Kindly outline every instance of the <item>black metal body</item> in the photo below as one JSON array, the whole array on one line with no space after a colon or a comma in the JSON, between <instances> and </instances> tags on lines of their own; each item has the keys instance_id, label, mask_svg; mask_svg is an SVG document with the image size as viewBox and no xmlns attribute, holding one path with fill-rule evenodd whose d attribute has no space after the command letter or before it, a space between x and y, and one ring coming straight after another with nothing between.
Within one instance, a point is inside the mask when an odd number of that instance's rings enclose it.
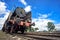
<instances>
[{"instance_id":1,"label":"black metal body","mask_svg":"<svg viewBox=\"0 0 60 40\"><path fill-rule=\"evenodd\" d=\"M24 32L26 28L26 26L25 25L21 26L23 25L18 25L18 24L22 19L25 23L25 21L30 22L31 22L31 12L26 13L24 9L19 7L17 7L13 13L11 14L13 15L10 15L4 24L4 28L3 26L2 30L7 32L8 33L18 33L16 32L21 31L21 33L25 33ZM13 20L14 22L14 24L10 21L8 20Z\"/></svg>"}]
</instances>

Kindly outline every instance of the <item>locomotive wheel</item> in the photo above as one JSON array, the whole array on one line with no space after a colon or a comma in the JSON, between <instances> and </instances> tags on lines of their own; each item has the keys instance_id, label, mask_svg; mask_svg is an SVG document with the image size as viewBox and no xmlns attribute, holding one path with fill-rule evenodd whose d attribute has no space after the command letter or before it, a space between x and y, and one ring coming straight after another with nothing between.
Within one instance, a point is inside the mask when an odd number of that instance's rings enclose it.
<instances>
[{"instance_id":1,"label":"locomotive wheel","mask_svg":"<svg viewBox=\"0 0 60 40\"><path fill-rule=\"evenodd\" d=\"M18 30L15 30L14 33L18 33Z\"/></svg>"},{"instance_id":2,"label":"locomotive wheel","mask_svg":"<svg viewBox=\"0 0 60 40\"><path fill-rule=\"evenodd\" d=\"M24 34L24 30L21 30L21 34Z\"/></svg>"},{"instance_id":3,"label":"locomotive wheel","mask_svg":"<svg viewBox=\"0 0 60 40\"><path fill-rule=\"evenodd\" d=\"M6 24L4 24L2 30L4 33L6 30Z\"/></svg>"},{"instance_id":4,"label":"locomotive wheel","mask_svg":"<svg viewBox=\"0 0 60 40\"><path fill-rule=\"evenodd\" d=\"M11 27L8 27L6 30L6 33L10 33L11 28L10 30Z\"/></svg>"},{"instance_id":5,"label":"locomotive wheel","mask_svg":"<svg viewBox=\"0 0 60 40\"><path fill-rule=\"evenodd\" d=\"M20 28L19 28L21 32L21 34L24 34L25 28L24 26L20 26Z\"/></svg>"},{"instance_id":6,"label":"locomotive wheel","mask_svg":"<svg viewBox=\"0 0 60 40\"><path fill-rule=\"evenodd\" d=\"M2 31L5 32L5 27L4 28L3 26Z\"/></svg>"}]
</instances>

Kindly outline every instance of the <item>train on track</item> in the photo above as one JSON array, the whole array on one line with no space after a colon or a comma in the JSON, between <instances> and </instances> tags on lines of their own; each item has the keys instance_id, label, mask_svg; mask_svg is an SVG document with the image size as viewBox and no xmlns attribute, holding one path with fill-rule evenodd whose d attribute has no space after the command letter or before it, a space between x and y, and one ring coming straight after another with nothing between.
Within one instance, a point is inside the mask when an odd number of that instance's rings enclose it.
<instances>
[{"instance_id":1,"label":"train on track","mask_svg":"<svg viewBox=\"0 0 60 40\"><path fill-rule=\"evenodd\" d=\"M21 31L22 35L26 29L27 28L32 26L33 25L35 24L33 22L32 24L31 15L31 11L29 12L25 12L25 10L23 8L17 7L14 11L13 13L10 13L7 19L4 24L3 28L2 29L3 32L10 33L18 33L16 32Z\"/></svg>"}]
</instances>

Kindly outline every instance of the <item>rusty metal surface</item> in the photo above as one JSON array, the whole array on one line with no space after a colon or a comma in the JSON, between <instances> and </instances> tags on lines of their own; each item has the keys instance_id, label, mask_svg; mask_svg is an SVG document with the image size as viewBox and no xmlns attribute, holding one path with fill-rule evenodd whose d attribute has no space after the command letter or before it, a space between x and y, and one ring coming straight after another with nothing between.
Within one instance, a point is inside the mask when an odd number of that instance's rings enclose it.
<instances>
[{"instance_id":1,"label":"rusty metal surface","mask_svg":"<svg viewBox=\"0 0 60 40\"><path fill-rule=\"evenodd\" d=\"M38 32L32 32L34 33L31 32L29 33L19 34L15 34L15 36L20 37L22 36L23 38L28 39L28 38L38 40L60 40L60 37L58 33L54 33L56 34L52 33L51 34L49 33L45 33L45 34L40 32L36 33ZM41 34L40 35L40 33L41 33Z\"/></svg>"}]
</instances>

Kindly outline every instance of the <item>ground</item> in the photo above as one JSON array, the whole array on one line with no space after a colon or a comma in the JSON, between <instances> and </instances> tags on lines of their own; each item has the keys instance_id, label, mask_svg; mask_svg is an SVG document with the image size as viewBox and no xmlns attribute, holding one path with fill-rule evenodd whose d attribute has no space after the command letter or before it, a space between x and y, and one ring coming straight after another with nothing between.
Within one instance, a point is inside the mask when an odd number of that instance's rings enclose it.
<instances>
[{"instance_id":1,"label":"ground","mask_svg":"<svg viewBox=\"0 0 60 40\"><path fill-rule=\"evenodd\" d=\"M5 32L4 32L0 31L0 40L11 40L18 39L11 36L13 35L6 34Z\"/></svg>"},{"instance_id":2,"label":"ground","mask_svg":"<svg viewBox=\"0 0 60 40\"><path fill-rule=\"evenodd\" d=\"M23 36L19 37L15 36L8 34L7 34L4 32L0 31L0 40L28 40L22 37Z\"/></svg>"}]
</instances>

